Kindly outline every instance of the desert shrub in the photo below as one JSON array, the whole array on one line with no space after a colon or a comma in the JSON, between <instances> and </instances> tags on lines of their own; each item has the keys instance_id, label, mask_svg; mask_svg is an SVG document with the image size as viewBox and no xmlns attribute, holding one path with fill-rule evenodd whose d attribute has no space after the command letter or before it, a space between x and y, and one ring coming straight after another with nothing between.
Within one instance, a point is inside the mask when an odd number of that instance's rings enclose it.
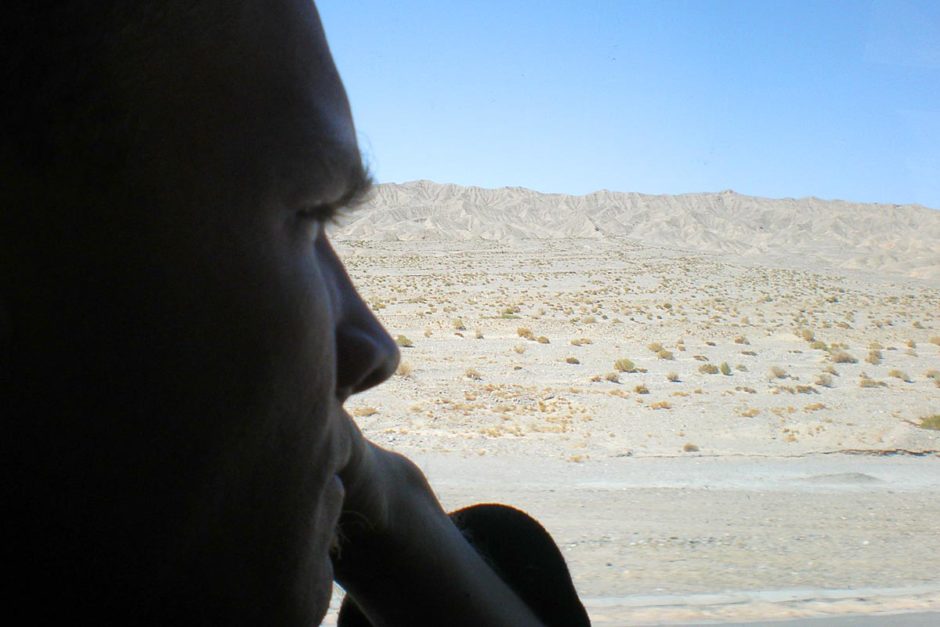
<instances>
[{"instance_id":1,"label":"desert shrub","mask_svg":"<svg viewBox=\"0 0 940 627\"><path fill-rule=\"evenodd\" d=\"M742 364L736 364L735 369L741 372L748 372L749 370L746 365Z\"/></svg>"},{"instance_id":2,"label":"desert shrub","mask_svg":"<svg viewBox=\"0 0 940 627\"><path fill-rule=\"evenodd\" d=\"M830 359L835 363L848 363L852 364L857 363L858 360L846 351L839 350L830 354Z\"/></svg>"},{"instance_id":3,"label":"desert shrub","mask_svg":"<svg viewBox=\"0 0 940 627\"><path fill-rule=\"evenodd\" d=\"M814 393L819 393L813 386L807 385L801 385L797 384L795 389L797 393L809 394Z\"/></svg>"},{"instance_id":4,"label":"desert shrub","mask_svg":"<svg viewBox=\"0 0 940 627\"><path fill-rule=\"evenodd\" d=\"M896 378L909 383L911 382L910 378L907 374L902 371L898 369L891 369L888 373L888 377Z\"/></svg>"},{"instance_id":5,"label":"desert shrub","mask_svg":"<svg viewBox=\"0 0 940 627\"><path fill-rule=\"evenodd\" d=\"M758 354L754 351L750 350L741 351L742 356L743 355L751 356L755 356Z\"/></svg>"},{"instance_id":6,"label":"desert shrub","mask_svg":"<svg viewBox=\"0 0 940 627\"><path fill-rule=\"evenodd\" d=\"M835 367L831 364L827 364L823 369L824 372L831 375L836 376L840 376L837 371Z\"/></svg>"},{"instance_id":7,"label":"desert shrub","mask_svg":"<svg viewBox=\"0 0 940 627\"><path fill-rule=\"evenodd\" d=\"M815 335L813 330L807 328L803 328L798 332L801 338L806 341L811 342L815 339Z\"/></svg>"},{"instance_id":8,"label":"desert shrub","mask_svg":"<svg viewBox=\"0 0 940 627\"><path fill-rule=\"evenodd\" d=\"M650 351L654 353L658 353L664 349L663 345L658 342L654 342L647 345L647 347Z\"/></svg>"},{"instance_id":9,"label":"desert shrub","mask_svg":"<svg viewBox=\"0 0 940 627\"><path fill-rule=\"evenodd\" d=\"M353 410L352 414L356 417L366 417L374 415L378 413L378 411L376 408L369 406L364 406L362 407L357 407Z\"/></svg>"},{"instance_id":10,"label":"desert shrub","mask_svg":"<svg viewBox=\"0 0 940 627\"><path fill-rule=\"evenodd\" d=\"M880 350L876 349L869 350L869 352L865 360L868 364L876 365L880 364L882 360L882 354Z\"/></svg>"},{"instance_id":11,"label":"desert shrub","mask_svg":"<svg viewBox=\"0 0 940 627\"><path fill-rule=\"evenodd\" d=\"M924 374L925 377L929 379L940 380L940 370L934 369L928 369Z\"/></svg>"},{"instance_id":12,"label":"desert shrub","mask_svg":"<svg viewBox=\"0 0 940 627\"><path fill-rule=\"evenodd\" d=\"M660 359L669 360L674 360L674 355L670 350L663 349L656 354Z\"/></svg>"},{"instance_id":13,"label":"desert shrub","mask_svg":"<svg viewBox=\"0 0 940 627\"><path fill-rule=\"evenodd\" d=\"M620 383L619 373L615 372L611 372L604 375L604 379L609 382L616 383Z\"/></svg>"},{"instance_id":14,"label":"desert shrub","mask_svg":"<svg viewBox=\"0 0 940 627\"><path fill-rule=\"evenodd\" d=\"M727 362L722 362L719 367L720 372L724 375L729 377L732 373L731 368Z\"/></svg>"},{"instance_id":15,"label":"desert shrub","mask_svg":"<svg viewBox=\"0 0 940 627\"><path fill-rule=\"evenodd\" d=\"M870 341L868 348L871 350L880 350L884 348L880 343L876 341L872 341L871 343Z\"/></svg>"},{"instance_id":16,"label":"desert shrub","mask_svg":"<svg viewBox=\"0 0 940 627\"><path fill-rule=\"evenodd\" d=\"M940 346L940 336L931 336L929 339L929 343L939 346Z\"/></svg>"},{"instance_id":17,"label":"desert shrub","mask_svg":"<svg viewBox=\"0 0 940 627\"><path fill-rule=\"evenodd\" d=\"M593 343L590 338L576 338L571 340L570 341L571 345L576 346L589 345Z\"/></svg>"},{"instance_id":18,"label":"desert shrub","mask_svg":"<svg viewBox=\"0 0 940 627\"><path fill-rule=\"evenodd\" d=\"M682 450L685 452L697 452L700 450L698 446L692 443L685 443L683 446Z\"/></svg>"},{"instance_id":19,"label":"desert shrub","mask_svg":"<svg viewBox=\"0 0 940 627\"><path fill-rule=\"evenodd\" d=\"M921 428L933 430L940 430L940 414L933 414L935 415L928 416L921 419L919 425Z\"/></svg>"},{"instance_id":20,"label":"desert shrub","mask_svg":"<svg viewBox=\"0 0 940 627\"><path fill-rule=\"evenodd\" d=\"M472 380L481 380L482 376L480 372L473 368L468 368L464 374L465 377Z\"/></svg>"},{"instance_id":21,"label":"desert shrub","mask_svg":"<svg viewBox=\"0 0 940 627\"><path fill-rule=\"evenodd\" d=\"M693 355L693 359L700 361L705 362L709 361L708 357L707 357L703 355Z\"/></svg>"},{"instance_id":22,"label":"desert shrub","mask_svg":"<svg viewBox=\"0 0 940 627\"><path fill-rule=\"evenodd\" d=\"M908 339L905 343L905 344L908 348L913 349L917 347L916 342L912 339Z\"/></svg>"},{"instance_id":23,"label":"desert shrub","mask_svg":"<svg viewBox=\"0 0 940 627\"><path fill-rule=\"evenodd\" d=\"M397 335L395 339L396 344L401 347L408 348L413 347L413 341L407 337L403 335Z\"/></svg>"},{"instance_id":24,"label":"desert shrub","mask_svg":"<svg viewBox=\"0 0 940 627\"><path fill-rule=\"evenodd\" d=\"M588 315L581 318L581 322L585 324L593 324L597 321L595 316L591 315Z\"/></svg>"},{"instance_id":25,"label":"desert shrub","mask_svg":"<svg viewBox=\"0 0 940 627\"><path fill-rule=\"evenodd\" d=\"M679 382L680 382L680 379L678 373L674 372L669 372L666 376L667 380L674 383Z\"/></svg>"},{"instance_id":26,"label":"desert shrub","mask_svg":"<svg viewBox=\"0 0 940 627\"><path fill-rule=\"evenodd\" d=\"M539 336L536 341L541 344L549 344L550 342L549 338L545 336Z\"/></svg>"},{"instance_id":27,"label":"desert shrub","mask_svg":"<svg viewBox=\"0 0 940 627\"><path fill-rule=\"evenodd\" d=\"M866 374L862 373L859 380L859 386L863 388L868 388L885 387L887 384L883 382L872 379Z\"/></svg>"},{"instance_id":28,"label":"desert shrub","mask_svg":"<svg viewBox=\"0 0 940 627\"><path fill-rule=\"evenodd\" d=\"M521 354L525 352L527 347L523 344L517 344L513 347L513 351L517 353L517 354Z\"/></svg>"},{"instance_id":29,"label":"desert shrub","mask_svg":"<svg viewBox=\"0 0 940 627\"><path fill-rule=\"evenodd\" d=\"M717 345L714 341L710 341L710 340L705 342L706 345L713 347L717 346Z\"/></svg>"},{"instance_id":30,"label":"desert shrub","mask_svg":"<svg viewBox=\"0 0 940 627\"><path fill-rule=\"evenodd\" d=\"M815 403L809 404L804 407L804 411L818 411L824 409L826 406L822 403Z\"/></svg>"},{"instance_id":31,"label":"desert shrub","mask_svg":"<svg viewBox=\"0 0 940 627\"><path fill-rule=\"evenodd\" d=\"M816 341L811 342L810 347L815 350L827 350L827 346L826 343L818 340L814 340Z\"/></svg>"},{"instance_id":32,"label":"desert shrub","mask_svg":"<svg viewBox=\"0 0 940 627\"><path fill-rule=\"evenodd\" d=\"M627 358L623 358L615 361L614 366L615 370L619 372L631 373L635 371L636 367L633 361Z\"/></svg>"},{"instance_id":33,"label":"desert shrub","mask_svg":"<svg viewBox=\"0 0 940 627\"><path fill-rule=\"evenodd\" d=\"M484 336L481 329L477 329L474 331L474 335L475 339L484 339Z\"/></svg>"},{"instance_id":34,"label":"desert shrub","mask_svg":"<svg viewBox=\"0 0 940 627\"><path fill-rule=\"evenodd\" d=\"M404 377L408 377L413 373L413 368L409 361L401 361L396 371L396 375Z\"/></svg>"},{"instance_id":35,"label":"desert shrub","mask_svg":"<svg viewBox=\"0 0 940 627\"><path fill-rule=\"evenodd\" d=\"M649 390L646 385L642 384L639 384L635 386L634 391L639 394L648 394Z\"/></svg>"},{"instance_id":36,"label":"desert shrub","mask_svg":"<svg viewBox=\"0 0 940 627\"><path fill-rule=\"evenodd\" d=\"M706 363L701 365L698 369L700 373L713 375L719 373L719 367L709 363Z\"/></svg>"},{"instance_id":37,"label":"desert shrub","mask_svg":"<svg viewBox=\"0 0 940 627\"><path fill-rule=\"evenodd\" d=\"M433 334L433 332L431 328L429 327L424 330L424 335L427 339L427 337L431 337Z\"/></svg>"},{"instance_id":38,"label":"desert shrub","mask_svg":"<svg viewBox=\"0 0 940 627\"><path fill-rule=\"evenodd\" d=\"M517 330L517 335L525 339L532 340L536 339L533 333L530 328L524 327L518 327Z\"/></svg>"},{"instance_id":39,"label":"desert shrub","mask_svg":"<svg viewBox=\"0 0 940 627\"><path fill-rule=\"evenodd\" d=\"M458 319L453 320L452 324L454 329L458 331L462 331L467 329L462 319L458 318Z\"/></svg>"},{"instance_id":40,"label":"desert shrub","mask_svg":"<svg viewBox=\"0 0 940 627\"><path fill-rule=\"evenodd\" d=\"M656 402L650 404L650 408L654 410L663 409L670 409L671 405L668 401L665 400Z\"/></svg>"},{"instance_id":41,"label":"desert shrub","mask_svg":"<svg viewBox=\"0 0 940 627\"><path fill-rule=\"evenodd\" d=\"M832 388L832 377L827 373L820 373L817 377L814 383L819 386L828 388Z\"/></svg>"},{"instance_id":42,"label":"desert shrub","mask_svg":"<svg viewBox=\"0 0 940 627\"><path fill-rule=\"evenodd\" d=\"M576 357L570 356L565 359L566 363L575 365L580 364L580 362Z\"/></svg>"},{"instance_id":43,"label":"desert shrub","mask_svg":"<svg viewBox=\"0 0 940 627\"><path fill-rule=\"evenodd\" d=\"M734 343L739 344L745 345L749 345L750 343L747 337L742 335L734 338Z\"/></svg>"},{"instance_id":44,"label":"desert shrub","mask_svg":"<svg viewBox=\"0 0 940 627\"><path fill-rule=\"evenodd\" d=\"M771 378L782 379L787 377L787 373L785 369L779 366L775 365L770 367L769 373L771 376Z\"/></svg>"},{"instance_id":45,"label":"desert shrub","mask_svg":"<svg viewBox=\"0 0 940 627\"><path fill-rule=\"evenodd\" d=\"M744 417L753 417L757 416L760 412L760 410L753 408L749 408L742 411L740 415Z\"/></svg>"}]
</instances>

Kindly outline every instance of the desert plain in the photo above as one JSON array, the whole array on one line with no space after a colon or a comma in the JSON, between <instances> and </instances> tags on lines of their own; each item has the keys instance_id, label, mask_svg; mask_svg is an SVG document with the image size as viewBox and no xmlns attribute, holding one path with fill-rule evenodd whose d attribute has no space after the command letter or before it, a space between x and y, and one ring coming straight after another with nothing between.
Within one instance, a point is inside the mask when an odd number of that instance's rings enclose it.
<instances>
[{"instance_id":1,"label":"desert plain","mask_svg":"<svg viewBox=\"0 0 940 627\"><path fill-rule=\"evenodd\" d=\"M372 200L333 228L334 243L361 294L401 347L401 365L392 379L346 403L368 438L409 456L422 467L447 508L488 501L512 504L531 513L553 534L569 564L575 584L595 625L696 624L868 615L890 618L900 613L940 611L940 439L940 212L918 206L868 205L813 199L768 200L728 192L679 196L600 193L579 197L541 194L517 188L486 190L423 182L379 186ZM325 624L334 624L339 592Z\"/></svg>"}]
</instances>

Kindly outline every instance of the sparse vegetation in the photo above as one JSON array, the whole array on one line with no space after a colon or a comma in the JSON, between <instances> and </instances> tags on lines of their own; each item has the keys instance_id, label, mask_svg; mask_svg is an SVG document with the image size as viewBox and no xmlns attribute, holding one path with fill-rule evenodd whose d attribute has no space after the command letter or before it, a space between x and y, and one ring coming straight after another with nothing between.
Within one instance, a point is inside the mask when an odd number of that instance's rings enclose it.
<instances>
[{"instance_id":1,"label":"sparse vegetation","mask_svg":"<svg viewBox=\"0 0 940 627\"><path fill-rule=\"evenodd\" d=\"M580 364L580 362L576 357L570 356L565 359L566 363L575 365Z\"/></svg>"},{"instance_id":2,"label":"sparse vegetation","mask_svg":"<svg viewBox=\"0 0 940 627\"><path fill-rule=\"evenodd\" d=\"M473 368L468 368L464 374L465 377L472 380L481 380L482 376L480 372Z\"/></svg>"},{"instance_id":3,"label":"sparse vegetation","mask_svg":"<svg viewBox=\"0 0 940 627\"><path fill-rule=\"evenodd\" d=\"M411 376L413 368L410 362L402 360L399 364L396 370L396 373L398 376L407 377Z\"/></svg>"},{"instance_id":4,"label":"sparse vegetation","mask_svg":"<svg viewBox=\"0 0 940 627\"><path fill-rule=\"evenodd\" d=\"M680 379L678 373L674 372L669 372L666 376L667 380L671 382L676 383L680 382Z\"/></svg>"},{"instance_id":5,"label":"sparse vegetation","mask_svg":"<svg viewBox=\"0 0 940 627\"><path fill-rule=\"evenodd\" d=\"M517 335L524 339L533 340L536 338L530 328L524 327L518 327L517 330Z\"/></svg>"},{"instance_id":6,"label":"sparse vegetation","mask_svg":"<svg viewBox=\"0 0 940 627\"><path fill-rule=\"evenodd\" d=\"M726 376L731 376L732 372L731 368L727 362L722 362L719 367L721 373Z\"/></svg>"},{"instance_id":7,"label":"sparse vegetation","mask_svg":"<svg viewBox=\"0 0 940 627\"><path fill-rule=\"evenodd\" d=\"M400 347L409 348L414 347L413 341L404 335L397 335L395 339L396 344Z\"/></svg>"},{"instance_id":8,"label":"sparse vegetation","mask_svg":"<svg viewBox=\"0 0 940 627\"><path fill-rule=\"evenodd\" d=\"M467 329L462 319L460 318L453 320L452 324L455 331L463 331Z\"/></svg>"},{"instance_id":9,"label":"sparse vegetation","mask_svg":"<svg viewBox=\"0 0 940 627\"><path fill-rule=\"evenodd\" d=\"M682 448L683 452L697 452L701 449L695 444L688 442L684 444Z\"/></svg>"},{"instance_id":10,"label":"sparse vegetation","mask_svg":"<svg viewBox=\"0 0 940 627\"><path fill-rule=\"evenodd\" d=\"M636 367L633 361L627 358L622 358L615 361L614 366L615 370L619 372L631 373L636 371Z\"/></svg>"},{"instance_id":11,"label":"sparse vegetation","mask_svg":"<svg viewBox=\"0 0 940 627\"><path fill-rule=\"evenodd\" d=\"M934 415L923 417L920 421L919 426L924 429L936 430L940 430L940 414L934 414Z\"/></svg>"},{"instance_id":12,"label":"sparse vegetation","mask_svg":"<svg viewBox=\"0 0 940 627\"><path fill-rule=\"evenodd\" d=\"M620 383L619 373L615 372L609 372L603 377L606 381L614 383Z\"/></svg>"},{"instance_id":13,"label":"sparse vegetation","mask_svg":"<svg viewBox=\"0 0 940 627\"><path fill-rule=\"evenodd\" d=\"M869 352L865 360L868 364L877 365L881 363L883 357L881 351L877 349L873 349L869 351Z\"/></svg>"},{"instance_id":14,"label":"sparse vegetation","mask_svg":"<svg viewBox=\"0 0 940 627\"><path fill-rule=\"evenodd\" d=\"M700 373L707 374L711 375L719 373L719 367L709 363L706 363L699 366L698 370Z\"/></svg>"},{"instance_id":15,"label":"sparse vegetation","mask_svg":"<svg viewBox=\"0 0 940 627\"><path fill-rule=\"evenodd\" d=\"M656 402L650 404L649 407L654 410L663 409L671 409L671 405L668 401L665 400Z\"/></svg>"},{"instance_id":16,"label":"sparse vegetation","mask_svg":"<svg viewBox=\"0 0 940 627\"><path fill-rule=\"evenodd\" d=\"M549 338L545 336L538 336L537 340L536 341L541 344L549 344L550 342Z\"/></svg>"},{"instance_id":17,"label":"sparse vegetation","mask_svg":"<svg viewBox=\"0 0 940 627\"><path fill-rule=\"evenodd\" d=\"M646 385L642 384L639 384L635 386L634 391L638 394L649 394L649 390Z\"/></svg>"},{"instance_id":18,"label":"sparse vegetation","mask_svg":"<svg viewBox=\"0 0 940 627\"><path fill-rule=\"evenodd\" d=\"M817 377L814 383L819 386L829 388L831 388L833 381L831 376L827 373L820 373Z\"/></svg>"},{"instance_id":19,"label":"sparse vegetation","mask_svg":"<svg viewBox=\"0 0 940 627\"><path fill-rule=\"evenodd\" d=\"M749 345L750 343L747 337L742 335L741 335L734 338L734 343L744 345Z\"/></svg>"},{"instance_id":20,"label":"sparse vegetation","mask_svg":"<svg viewBox=\"0 0 940 627\"><path fill-rule=\"evenodd\" d=\"M842 350L838 350L831 353L829 358L835 363L848 363L852 364L857 363L857 359L847 352Z\"/></svg>"},{"instance_id":21,"label":"sparse vegetation","mask_svg":"<svg viewBox=\"0 0 940 627\"><path fill-rule=\"evenodd\" d=\"M779 366L775 365L770 367L769 372L771 378L776 379L783 379L788 377L787 373L785 369Z\"/></svg>"},{"instance_id":22,"label":"sparse vegetation","mask_svg":"<svg viewBox=\"0 0 940 627\"><path fill-rule=\"evenodd\" d=\"M908 383L911 383L910 377L904 372L898 369L891 369L888 373L888 377L896 378Z\"/></svg>"}]
</instances>

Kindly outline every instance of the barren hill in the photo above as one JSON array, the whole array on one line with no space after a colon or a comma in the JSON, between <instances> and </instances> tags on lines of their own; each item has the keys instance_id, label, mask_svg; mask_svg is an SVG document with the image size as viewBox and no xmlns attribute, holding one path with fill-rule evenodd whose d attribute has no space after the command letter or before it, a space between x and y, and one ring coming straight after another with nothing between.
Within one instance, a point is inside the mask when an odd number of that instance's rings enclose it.
<instances>
[{"instance_id":1,"label":"barren hill","mask_svg":"<svg viewBox=\"0 0 940 627\"><path fill-rule=\"evenodd\" d=\"M894 273L929 280L940 279L940 212L917 205L864 204L814 198L770 199L743 195L730 191L676 195L654 195L601 191L581 196L542 193L522 188L487 189L417 181L405 184L379 184L370 202L334 230L334 238L349 240L491 240L503 242L537 239L583 238L624 238L650 246L742 256L793 259L826 266Z\"/></svg>"}]
</instances>

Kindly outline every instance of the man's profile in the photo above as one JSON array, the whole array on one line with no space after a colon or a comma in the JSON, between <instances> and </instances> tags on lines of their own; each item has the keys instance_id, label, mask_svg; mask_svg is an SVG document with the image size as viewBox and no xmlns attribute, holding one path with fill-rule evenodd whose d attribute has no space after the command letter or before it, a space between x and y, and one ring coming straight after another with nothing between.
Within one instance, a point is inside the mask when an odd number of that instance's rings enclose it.
<instances>
[{"instance_id":1,"label":"man's profile","mask_svg":"<svg viewBox=\"0 0 940 627\"><path fill-rule=\"evenodd\" d=\"M414 464L367 442L341 406L349 396L383 382L397 367L398 349L357 294L323 231L323 223L367 192L368 186L344 92L312 2L302 0L238 2L17 2L5 11L3 68L0 338L8 517L5 552L14 616L34 623L79 618L134 624L315 624L324 617L334 577L374 624L535 625L550 621L499 566L499 556L481 554L443 511ZM583 617L565 570L562 585Z\"/></svg>"}]
</instances>

